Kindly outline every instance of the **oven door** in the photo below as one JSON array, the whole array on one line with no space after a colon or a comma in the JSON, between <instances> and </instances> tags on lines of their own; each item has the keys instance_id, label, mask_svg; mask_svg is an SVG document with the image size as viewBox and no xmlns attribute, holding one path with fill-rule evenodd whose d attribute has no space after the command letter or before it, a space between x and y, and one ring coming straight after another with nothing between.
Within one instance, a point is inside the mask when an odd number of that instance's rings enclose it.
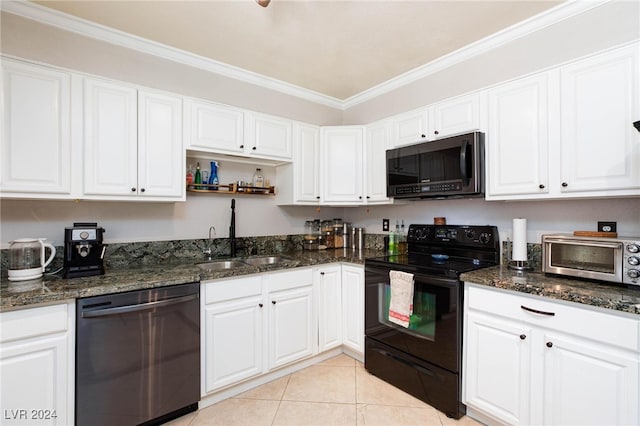
<instances>
[{"instance_id":1,"label":"oven door","mask_svg":"<svg viewBox=\"0 0 640 426\"><path fill-rule=\"evenodd\" d=\"M392 268L375 266L365 266L365 335L369 337L412 356L439 366L453 372L460 372L461 327L462 321L461 315L462 299L461 287L458 280L454 279L422 275L414 273L414 307L408 328L397 325L389 321L390 282L389 273ZM400 268L406 272L412 272L410 266Z\"/></svg>"}]
</instances>

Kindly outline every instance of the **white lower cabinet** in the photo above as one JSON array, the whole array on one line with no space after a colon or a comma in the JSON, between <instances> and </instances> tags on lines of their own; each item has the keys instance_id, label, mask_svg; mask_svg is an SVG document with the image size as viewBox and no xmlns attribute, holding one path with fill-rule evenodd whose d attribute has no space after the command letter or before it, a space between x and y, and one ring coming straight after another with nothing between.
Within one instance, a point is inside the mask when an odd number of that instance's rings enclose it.
<instances>
[{"instance_id":1,"label":"white lower cabinet","mask_svg":"<svg viewBox=\"0 0 640 426\"><path fill-rule=\"evenodd\" d=\"M468 283L465 286L465 308L463 386L463 401L470 408L485 416L489 422L498 424L583 425L625 425L638 424L639 375L640 357L640 319L601 312L537 297L526 296L487 288Z\"/></svg>"},{"instance_id":2,"label":"white lower cabinet","mask_svg":"<svg viewBox=\"0 0 640 426\"><path fill-rule=\"evenodd\" d=\"M361 266L349 265L342 265L342 325L343 345L360 355L364 354L364 268Z\"/></svg>"},{"instance_id":3,"label":"white lower cabinet","mask_svg":"<svg viewBox=\"0 0 640 426\"><path fill-rule=\"evenodd\" d=\"M0 314L2 326L0 338L0 367L1 385L0 402L3 424L20 425L72 425L74 417L73 405L74 393L74 333L75 316L74 303L19 310Z\"/></svg>"},{"instance_id":4,"label":"white lower cabinet","mask_svg":"<svg viewBox=\"0 0 640 426\"><path fill-rule=\"evenodd\" d=\"M204 282L201 293L201 345L202 395L207 396L244 381L255 378L269 372L312 357L317 354L345 346L353 355L362 356L364 352L364 270L363 266L334 263L310 268L299 268L277 272Z\"/></svg>"},{"instance_id":5,"label":"white lower cabinet","mask_svg":"<svg viewBox=\"0 0 640 426\"><path fill-rule=\"evenodd\" d=\"M205 395L241 381L264 373L272 369L315 354L316 348L316 311L314 307L312 268L212 281L203 284L201 303L201 344L202 394Z\"/></svg>"},{"instance_id":6,"label":"white lower cabinet","mask_svg":"<svg viewBox=\"0 0 640 426\"><path fill-rule=\"evenodd\" d=\"M313 273L311 269L289 271L266 275L264 279L267 291L267 303L269 319L269 328L268 332L269 340L269 369L278 367L314 354L317 350L317 332L316 311L313 301Z\"/></svg>"},{"instance_id":7,"label":"white lower cabinet","mask_svg":"<svg viewBox=\"0 0 640 426\"><path fill-rule=\"evenodd\" d=\"M204 294L202 298L203 313L201 337L202 357L203 394L210 392L236 382L261 374L263 369L264 306L262 292L262 278L257 276L206 283L203 288Z\"/></svg>"},{"instance_id":8,"label":"white lower cabinet","mask_svg":"<svg viewBox=\"0 0 640 426\"><path fill-rule=\"evenodd\" d=\"M314 270L314 278L318 289L319 325L319 353L341 345L343 341L343 327L341 318L342 312L342 295L341 276L342 268L338 265L323 266Z\"/></svg>"}]
</instances>

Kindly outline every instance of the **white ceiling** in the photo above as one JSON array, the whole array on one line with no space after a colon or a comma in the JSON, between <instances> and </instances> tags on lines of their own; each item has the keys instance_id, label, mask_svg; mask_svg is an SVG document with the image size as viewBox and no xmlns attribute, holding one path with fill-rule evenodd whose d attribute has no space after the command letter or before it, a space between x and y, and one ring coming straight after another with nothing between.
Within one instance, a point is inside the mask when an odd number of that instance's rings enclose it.
<instances>
[{"instance_id":1,"label":"white ceiling","mask_svg":"<svg viewBox=\"0 0 640 426\"><path fill-rule=\"evenodd\" d=\"M312 1L272 0L267 8L260 7L254 0L166 1L149 0L119 1L74 0L70 1L35 1L40 4L96 23L281 81L340 100L344 100L560 4L562 1L540 0L483 1L431 0L410 1L396 0L370 1L359 0L339 1L318 0Z\"/></svg>"}]
</instances>

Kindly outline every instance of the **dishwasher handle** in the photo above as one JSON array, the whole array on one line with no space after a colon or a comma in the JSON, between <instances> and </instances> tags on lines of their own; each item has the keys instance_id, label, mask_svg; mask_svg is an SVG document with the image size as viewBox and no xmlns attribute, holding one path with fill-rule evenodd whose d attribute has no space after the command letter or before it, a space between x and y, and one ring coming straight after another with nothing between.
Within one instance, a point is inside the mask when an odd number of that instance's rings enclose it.
<instances>
[{"instance_id":1,"label":"dishwasher handle","mask_svg":"<svg viewBox=\"0 0 640 426\"><path fill-rule=\"evenodd\" d=\"M168 299L140 304L129 305L118 307L94 310L92 311L82 312L82 318L91 318L115 315L140 311L182 303L197 299L199 294L192 294L190 295L182 296Z\"/></svg>"}]
</instances>

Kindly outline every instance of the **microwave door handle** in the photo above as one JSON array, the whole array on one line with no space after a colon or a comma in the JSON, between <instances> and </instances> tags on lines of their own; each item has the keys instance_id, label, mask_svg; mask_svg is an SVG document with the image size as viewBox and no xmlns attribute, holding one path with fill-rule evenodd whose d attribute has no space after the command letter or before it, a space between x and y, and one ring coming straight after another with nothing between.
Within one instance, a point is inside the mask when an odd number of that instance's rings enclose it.
<instances>
[{"instance_id":1,"label":"microwave door handle","mask_svg":"<svg viewBox=\"0 0 640 426\"><path fill-rule=\"evenodd\" d=\"M461 176L465 183L465 185L468 185L470 179L469 174L469 169L468 164L470 159L468 155L469 141L463 139L460 152L460 166Z\"/></svg>"}]
</instances>

